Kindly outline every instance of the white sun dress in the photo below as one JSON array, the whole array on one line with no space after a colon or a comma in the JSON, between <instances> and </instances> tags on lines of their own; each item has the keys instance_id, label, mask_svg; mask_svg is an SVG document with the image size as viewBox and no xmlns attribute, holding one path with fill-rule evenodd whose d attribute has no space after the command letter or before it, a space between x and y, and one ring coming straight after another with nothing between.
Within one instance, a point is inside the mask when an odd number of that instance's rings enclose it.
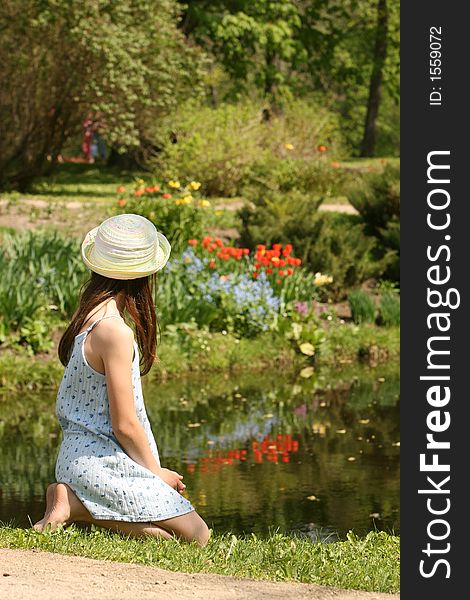
<instances>
[{"instance_id":1,"label":"white sun dress","mask_svg":"<svg viewBox=\"0 0 470 600\"><path fill-rule=\"evenodd\" d=\"M56 413L63 433L63 437L57 456L55 471L56 482L67 483L95 519L137 522L158 521L182 515L195 510L191 502L147 468L134 461L123 449L112 431L105 375L94 370L86 361L83 344L88 333L103 319L119 315L109 315L95 321L84 331L75 337L70 357L58 390L56 405ZM135 354L132 364L132 376L136 414L146 433L150 447L159 466L160 462L158 449L153 435L144 404L139 366L139 352L137 343L134 339Z\"/></svg>"}]
</instances>

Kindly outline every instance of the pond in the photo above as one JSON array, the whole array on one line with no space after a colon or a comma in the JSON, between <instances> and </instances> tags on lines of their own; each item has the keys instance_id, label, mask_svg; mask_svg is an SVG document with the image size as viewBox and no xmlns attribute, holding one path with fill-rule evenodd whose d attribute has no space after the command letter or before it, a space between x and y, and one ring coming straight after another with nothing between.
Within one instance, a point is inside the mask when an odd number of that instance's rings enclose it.
<instances>
[{"instance_id":1,"label":"pond","mask_svg":"<svg viewBox=\"0 0 470 600\"><path fill-rule=\"evenodd\" d=\"M186 494L209 525L219 532L253 532L262 536L276 528L285 533L304 532L313 539L331 540L344 538L350 529L361 535L375 528L399 534L399 389L398 366L387 364L372 369L355 367L306 379L280 372L232 377L218 375L206 380L194 378L159 384L144 380L144 397L163 465L183 473L187 489ZM0 520L24 528L42 517L44 510L44 491L48 483L55 481L54 467L61 436L55 413L55 393L37 395L26 394L0 399Z\"/></svg>"}]
</instances>

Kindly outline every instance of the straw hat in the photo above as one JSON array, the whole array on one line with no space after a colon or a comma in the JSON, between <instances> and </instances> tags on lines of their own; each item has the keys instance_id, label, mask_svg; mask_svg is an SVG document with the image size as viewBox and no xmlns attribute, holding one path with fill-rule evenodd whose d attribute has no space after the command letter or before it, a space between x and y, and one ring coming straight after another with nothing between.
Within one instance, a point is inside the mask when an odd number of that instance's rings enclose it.
<instances>
[{"instance_id":1,"label":"straw hat","mask_svg":"<svg viewBox=\"0 0 470 600\"><path fill-rule=\"evenodd\" d=\"M168 260L171 250L170 244L166 237L156 229L153 223L144 217L136 214L119 214L103 221L99 226L94 228L87 233L81 247L82 258L86 266L91 270L106 277L125 280L144 277L162 269Z\"/></svg>"}]
</instances>

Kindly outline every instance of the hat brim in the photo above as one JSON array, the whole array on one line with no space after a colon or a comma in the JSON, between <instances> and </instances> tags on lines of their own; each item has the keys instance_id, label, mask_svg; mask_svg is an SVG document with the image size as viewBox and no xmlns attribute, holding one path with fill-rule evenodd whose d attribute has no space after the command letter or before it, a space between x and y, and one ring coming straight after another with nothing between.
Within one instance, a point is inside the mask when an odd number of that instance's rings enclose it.
<instances>
[{"instance_id":1,"label":"hat brim","mask_svg":"<svg viewBox=\"0 0 470 600\"><path fill-rule=\"evenodd\" d=\"M171 250L171 246L167 238L157 230L158 247L160 251L157 251L154 258L146 264L143 269L135 270L112 269L100 267L100 265L93 263L90 257L95 241L96 235L99 228L98 226L89 231L86 235L81 246L81 251L82 259L86 266L92 271L109 278L125 280L134 279L150 275L162 269L166 264L170 256Z\"/></svg>"}]
</instances>

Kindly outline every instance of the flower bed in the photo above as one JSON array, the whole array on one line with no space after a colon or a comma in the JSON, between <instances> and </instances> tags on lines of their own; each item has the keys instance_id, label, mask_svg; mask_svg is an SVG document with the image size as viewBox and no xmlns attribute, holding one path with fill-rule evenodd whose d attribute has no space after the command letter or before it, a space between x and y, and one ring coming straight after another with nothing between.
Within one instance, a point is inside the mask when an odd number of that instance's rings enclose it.
<instances>
[{"instance_id":1,"label":"flower bed","mask_svg":"<svg viewBox=\"0 0 470 600\"><path fill-rule=\"evenodd\" d=\"M259 245L254 253L246 248L239 248L225 244L222 239L206 236L202 240L190 239L180 258L171 258L167 266L167 274L160 284L158 294L161 306L172 311L163 316L166 323L177 323L187 320L195 320L199 326L207 326L212 330L225 331L248 337L276 328L280 316L286 316L299 301L310 301L316 299L318 287L327 283L330 278L313 274L302 268L300 259L294 257L292 245L273 244L271 248Z\"/></svg>"}]
</instances>

